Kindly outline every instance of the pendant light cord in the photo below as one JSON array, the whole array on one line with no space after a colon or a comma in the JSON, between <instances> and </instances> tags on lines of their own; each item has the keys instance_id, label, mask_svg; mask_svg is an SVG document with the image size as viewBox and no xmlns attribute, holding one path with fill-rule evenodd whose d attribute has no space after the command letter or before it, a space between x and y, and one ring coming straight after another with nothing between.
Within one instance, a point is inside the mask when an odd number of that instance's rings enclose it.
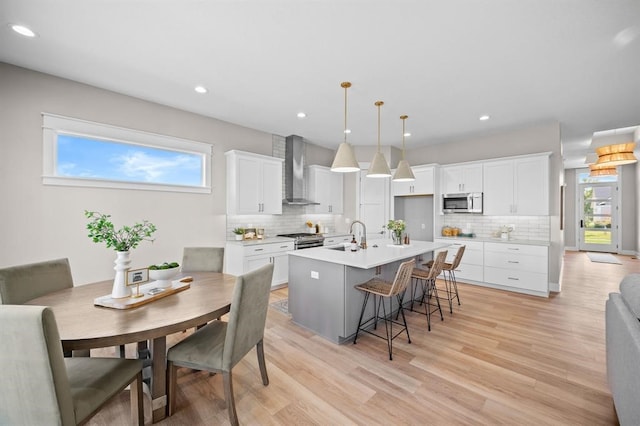
<instances>
[{"instance_id":1,"label":"pendant light cord","mask_svg":"<svg viewBox=\"0 0 640 426\"><path fill-rule=\"evenodd\" d=\"M344 140L345 144L347 141L347 89L352 86L350 82L344 82L340 84L344 89Z\"/></svg>"},{"instance_id":2,"label":"pendant light cord","mask_svg":"<svg viewBox=\"0 0 640 426\"><path fill-rule=\"evenodd\" d=\"M380 121L380 107L385 103L382 101L381 101L374 102L378 109L378 147L377 151L380 152L380 128L381 130Z\"/></svg>"},{"instance_id":3,"label":"pendant light cord","mask_svg":"<svg viewBox=\"0 0 640 426\"><path fill-rule=\"evenodd\" d=\"M407 115L403 115L399 117L402 119L402 159L405 160L405 121L408 117Z\"/></svg>"}]
</instances>

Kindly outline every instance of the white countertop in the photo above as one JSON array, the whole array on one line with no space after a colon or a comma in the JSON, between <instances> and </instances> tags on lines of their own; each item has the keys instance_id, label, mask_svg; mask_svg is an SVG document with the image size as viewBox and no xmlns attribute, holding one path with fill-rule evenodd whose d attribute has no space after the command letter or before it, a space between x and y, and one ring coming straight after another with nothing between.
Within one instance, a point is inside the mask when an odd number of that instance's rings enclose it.
<instances>
[{"instance_id":1,"label":"white countertop","mask_svg":"<svg viewBox=\"0 0 640 426\"><path fill-rule=\"evenodd\" d=\"M272 237L268 237L263 239L247 240L227 240L227 244L237 244L245 246L252 245L256 245L273 243L292 242L295 240L290 237L282 237L274 236Z\"/></svg>"},{"instance_id":2,"label":"white countertop","mask_svg":"<svg viewBox=\"0 0 640 426\"><path fill-rule=\"evenodd\" d=\"M549 246L550 242L546 241L536 240L527 240L509 239L507 240L499 238L483 237L453 237L437 236L436 239L445 240L454 242L470 241L487 242L509 244L533 245L544 246Z\"/></svg>"},{"instance_id":3,"label":"white countertop","mask_svg":"<svg viewBox=\"0 0 640 426\"><path fill-rule=\"evenodd\" d=\"M446 244L423 241L412 241L410 245L397 246L391 245L391 240L372 240L366 250L361 249L356 252L351 252L348 246L346 251L333 250L326 247L319 247L288 252L290 256L294 256L350 266L358 268L367 269L426 253L431 252L439 248L448 246Z\"/></svg>"}]
</instances>

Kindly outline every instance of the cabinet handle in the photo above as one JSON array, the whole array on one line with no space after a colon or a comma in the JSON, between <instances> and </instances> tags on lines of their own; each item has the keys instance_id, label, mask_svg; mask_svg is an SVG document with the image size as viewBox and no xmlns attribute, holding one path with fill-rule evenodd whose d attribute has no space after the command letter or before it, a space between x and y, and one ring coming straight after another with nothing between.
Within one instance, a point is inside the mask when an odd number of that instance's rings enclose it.
<instances>
[{"instance_id":1,"label":"cabinet handle","mask_svg":"<svg viewBox=\"0 0 640 426\"><path fill-rule=\"evenodd\" d=\"M254 252L261 251L265 250L262 248L258 248L260 249L254 249Z\"/></svg>"},{"instance_id":2,"label":"cabinet handle","mask_svg":"<svg viewBox=\"0 0 640 426\"><path fill-rule=\"evenodd\" d=\"M281 248L288 248L288 246L286 245L282 246L279 247Z\"/></svg>"},{"instance_id":3,"label":"cabinet handle","mask_svg":"<svg viewBox=\"0 0 640 426\"><path fill-rule=\"evenodd\" d=\"M517 251L520 249L518 248L508 248L508 250Z\"/></svg>"},{"instance_id":4,"label":"cabinet handle","mask_svg":"<svg viewBox=\"0 0 640 426\"><path fill-rule=\"evenodd\" d=\"M518 278L512 277L508 277L509 280L514 280L518 281L520 279Z\"/></svg>"},{"instance_id":5,"label":"cabinet handle","mask_svg":"<svg viewBox=\"0 0 640 426\"><path fill-rule=\"evenodd\" d=\"M508 261L508 263L515 264L519 264L519 261Z\"/></svg>"}]
</instances>

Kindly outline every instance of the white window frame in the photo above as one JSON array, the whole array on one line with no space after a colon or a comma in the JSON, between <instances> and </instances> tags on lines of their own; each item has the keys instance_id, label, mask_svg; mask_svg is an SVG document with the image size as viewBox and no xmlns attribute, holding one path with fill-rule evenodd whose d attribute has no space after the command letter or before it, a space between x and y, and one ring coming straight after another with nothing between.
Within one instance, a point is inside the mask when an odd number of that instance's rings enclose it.
<instances>
[{"instance_id":1,"label":"white window frame","mask_svg":"<svg viewBox=\"0 0 640 426\"><path fill-rule=\"evenodd\" d=\"M73 186L125 189L164 191L196 193L211 193L211 170L213 146L210 144L136 130L46 113L42 113L43 119L43 173L42 180L44 185ZM110 141L131 145L162 149L199 155L202 159L202 181L200 186L177 185L104 179L71 177L58 175L57 166L57 139L60 134L84 137L89 139Z\"/></svg>"}]
</instances>

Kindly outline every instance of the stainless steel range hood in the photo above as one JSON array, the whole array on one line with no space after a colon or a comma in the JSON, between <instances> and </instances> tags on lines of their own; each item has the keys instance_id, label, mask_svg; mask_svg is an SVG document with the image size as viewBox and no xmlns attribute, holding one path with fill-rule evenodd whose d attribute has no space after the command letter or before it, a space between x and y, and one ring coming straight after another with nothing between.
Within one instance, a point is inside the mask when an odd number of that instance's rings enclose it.
<instances>
[{"instance_id":1,"label":"stainless steel range hood","mask_svg":"<svg viewBox=\"0 0 640 426\"><path fill-rule=\"evenodd\" d=\"M295 135L291 135L285 138L286 145L285 150L285 160L284 164L285 170L285 198L282 204L289 205L318 205L319 203L305 199L305 183L304 178L305 156L305 144L302 137Z\"/></svg>"}]
</instances>

